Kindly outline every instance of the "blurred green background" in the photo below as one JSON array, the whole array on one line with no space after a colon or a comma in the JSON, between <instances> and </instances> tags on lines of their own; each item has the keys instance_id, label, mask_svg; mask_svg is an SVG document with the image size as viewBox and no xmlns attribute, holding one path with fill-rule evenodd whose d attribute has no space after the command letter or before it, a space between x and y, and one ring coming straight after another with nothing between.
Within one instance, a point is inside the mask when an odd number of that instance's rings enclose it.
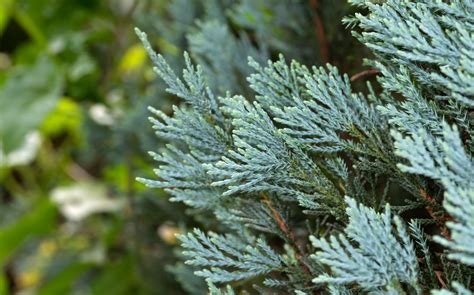
<instances>
[{"instance_id":1,"label":"blurred green background","mask_svg":"<svg viewBox=\"0 0 474 295\"><path fill-rule=\"evenodd\" d=\"M329 56L321 56L321 46L315 33L311 1L301 0L101 0L0 0L0 265L0 294L206 294L207 288L202 280L192 275L193 270L179 261L175 234L197 225L215 228L202 212L194 220L182 205L168 202L164 192L149 190L134 180L137 176L153 178L153 163L147 153L164 145L154 136L147 120L147 105L169 112L176 98L166 94L164 85L157 80L145 51L134 34L134 26L147 32L155 49L165 56L175 71L182 68L184 50L189 50L194 60L202 64L211 86L218 95L224 95L226 90L247 95L251 92L244 80L250 69L246 65L246 55L253 55L260 61L277 56L279 52L309 65L330 62L349 74L359 72L362 48L341 25L341 18L351 12L345 0L321 1L320 15L325 26Z\"/></svg>"},{"instance_id":2,"label":"blurred green background","mask_svg":"<svg viewBox=\"0 0 474 295\"><path fill-rule=\"evenodd\" d=\"M137 175L146 175L152 166L146 153L158 145L147 122L146 106L150 104L169 110L172 99L162 96L144 50L133 32L133 26L140 26L158 35L156 19L168 20L167 6L169 1L96 0L0 0L0 265L0 294L180 294L180 288L164 265L173 264L172 249L175 243L174 235L188 219L159 196L160 192L150 192L134 180ZM177 47L160 38L161 49L178 59Z\"/></svg>"}]
</instances>

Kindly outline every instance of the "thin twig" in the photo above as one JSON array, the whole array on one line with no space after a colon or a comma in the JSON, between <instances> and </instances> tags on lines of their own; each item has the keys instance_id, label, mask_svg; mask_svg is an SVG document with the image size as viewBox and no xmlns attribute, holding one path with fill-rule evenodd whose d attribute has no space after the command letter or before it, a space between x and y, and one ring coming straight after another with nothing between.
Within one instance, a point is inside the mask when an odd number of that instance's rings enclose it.
<instances>
[{"instance_id":1,"label":"thin twig","mask_svg":"<svg viewBox=\"0 0 474 295\"><path fill-rule=\"evenodd\" d=\"M442 277L443 276L443 272L441 271L435 271L435 274L442 288L447 288L447 286Z\"/></svg>"},{"instance_id":2,"label":"thin twig","mask_svg":"<svg viewBox=\"0 0 474 295\"><path fill-rule=\"evenodd\" d=\"M420 189L420 194L423 199L427 201L430 205L426 205L426 209L429 214L431 218L433 218L440 227L441 232L440 232L445 238L449 240L451 239L450 234L445 225L445 222L448 221L453 220L451 216L447 214L443 214L442 216L437 216L434 212L434 205L436 204L436 200L431 196L423 189Z\"/></svg>"},{"instance_id":3,"label":"thin twig","mask_svg":"<svg viewBox=\"0 0 474 295\"><path fill-rule=\"evenodd\" d=\"M290 243L291 243L296 252L296 257L299 262L305 273L310 275L311 273L309 268L306 264L303 259L304 255L301 250L297 243L293 233L289 228L280 213L274 208L270 199L266 193L262 193L262 198L263 198L262 202L266 204L269 208L271 210L272 214L280 229L285 235Z\"/></svg>"},{"instance_id":4,"label":"thin twig","mask_svg":"<svg viewBox=\"0 0 474 295\"><path fill-rule=\"evenodd\" d=\"M320 16L318 12L319 6L319 1L317 0L311 0L310 2L313 12L313 21L318 41L319 49L320 53L321 61L325 64L329 62L329 50L325 32L324 25Z\"/></svg>"},{"instance_id":5,"label":"thin twig","mask_svg":"<svg viewBox=\"0 0 474 295\"><path fill-rule=\"evenodd\" d=\"M379 70L375 69L368 69L353 75L353 76L350 77L350 81L353 82L357 80L366 76L375 75L379 74L380 72Z\"/></svg>"}]
</instances>

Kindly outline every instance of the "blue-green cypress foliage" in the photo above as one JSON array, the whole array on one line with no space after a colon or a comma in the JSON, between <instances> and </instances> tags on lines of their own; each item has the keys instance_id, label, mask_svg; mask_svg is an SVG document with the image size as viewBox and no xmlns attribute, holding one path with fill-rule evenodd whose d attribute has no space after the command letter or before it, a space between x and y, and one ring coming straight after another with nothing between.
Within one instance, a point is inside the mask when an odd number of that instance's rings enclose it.
<instances>
[{"instance_id":1,"label":"blue-green cypress foliage","mask_svg":"<svg viewBox=\"0 0 474 295\"><path fill-rule=\"evenodd\" d=\"M155 71L167 85L167 91L181 99L182 104L175 106L171 115L152 108L150 120L157 135L169 143L165 149L150 154L157 160L156 179L138 179L148 186L165 189L171 196L170 200L184 203L192 209L191 213L208 220L201 227L179 237L186 263L195 269L195 275L207 279L210 294L235 294L232 286L238 289L253 285L258 292L308 294L323 292L336 294L472 294L474 268L474 130L474 3L470 0L413 0L349 1L358 12L344 20L357 39L371 50L373 56L365 62L378 72L377 83L369 84L365 93L354 91L350 77L331 65L306 66L308 52L297 48L311 23L303 1L257 1L205 1L207 20L200 22L188 37L190 54L185 53L182 75L176 74L163 56L154 52L145 33L136 30L153 62ZM253 32L234 34L231 26L239 26ZM284 52L274 60L268 59L276 52ZM286 60L285 55L305 61Z\"/></svg>"}]
</instances>

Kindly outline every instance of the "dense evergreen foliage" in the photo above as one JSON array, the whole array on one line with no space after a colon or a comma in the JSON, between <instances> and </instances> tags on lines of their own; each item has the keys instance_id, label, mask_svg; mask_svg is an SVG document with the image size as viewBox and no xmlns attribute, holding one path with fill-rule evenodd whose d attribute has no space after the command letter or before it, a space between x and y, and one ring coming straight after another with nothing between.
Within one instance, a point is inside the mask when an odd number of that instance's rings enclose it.
<instances>
[{"instance_id":1,"label":"dense evergreen foliage","mask_svg":"<svg viewBox=\"0 0 474 295\"><path fill-rule=\"evenodd\" d=\"M344 70L357 66L346 57L359 47L339 48L340 59L334 53L337 48L328 47L321 21L319 1L256 1L205 1L203 7L206 17L188 37L190 55L185 52L182 76L176 73L161 54L156 54L143 31L136 30L152 60L155 71L167 85L167 92L182 100L169 113L150 106L152 124L158 137L167 141L167 146L150 154L157 162L156 177L139 178L146 186L164 189L172 201L183 202L198 222L197 228L179 236L185 265L179 264L172 269L185 289L193 293L203 292L194 287L206 278L210 294L234 294L242 289L251 292L309 294L323 292L334 294L425 294L472 294L474 257L474 163L473 159L474 51L474 4L469 0L422 0L350 1L356 11L343 20L357 40L371 50L365 61L368 69L350 77L331 65L312 66L332 61ZM173 11L181 18L197 7L185 1L174 1ZM342 3L339 11L350 12ZM373 82L361 86L363 79ZM320 58L311 58L318 51Z\"/></svg>"}]
</instances>

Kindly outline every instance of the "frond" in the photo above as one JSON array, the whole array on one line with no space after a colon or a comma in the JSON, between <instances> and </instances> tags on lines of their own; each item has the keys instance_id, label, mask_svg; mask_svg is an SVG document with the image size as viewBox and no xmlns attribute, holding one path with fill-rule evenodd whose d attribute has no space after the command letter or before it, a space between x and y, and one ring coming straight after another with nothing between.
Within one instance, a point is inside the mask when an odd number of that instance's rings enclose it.
<instances>
[{"instance_id":1,"label":"frond","mask_svg":"<svg viewBox=\"0 0 474 295\"><path fill-rule=\"evenodd\" d=\"M445 224L451 231L451 241L441 237L435 237L436 241L447 247L452 251L448 257L470 265L474 265L474 224L474 162L470 155L466 154L463 144L459 137L457 127L443 123L443 137L435 138L423 129L411 136L403 137L400 133L392 132L395 139L396 154L407 160L409 164L398 164L402 171L423 175L438 181L446 189L443 205L447 212L453 217L456 222L449 221Z\"/></svg>"},{"instance_id":2,"label":"frond","mask_svg":"<svg viewBox=\"0 0 474 295\"><path fill-rule=\"evenodd\" d=\"M411 241L403 223L397 216L392 217L389 205L386 206L384 213L380 214L370 208L357 204L355 200L347 197L346 202L348 206L346 210L349 220L345 233L338 236L331 236L328 242L326 238L318 239L311 236L311 241L315 247L321 249L313 257L330 268L331 273L321 275L314 279L314 283L327 283L337 285L344 285L357 284L365 290L370 291L383 290L388 291L402 287L398 284L406 283L418 290L418 264L413 243Z\"/></svg>"},{"instance_id":3,"label":"frond","mask_svg":"<svg viewBox=\"0 0 474 295\"><path fill-rule=\"evenodd\" d=\"M273 271L280 270L283 266L283 261L281 257L271 249L269 245L262 239L257 239L253 246L248 245L238 238L231 235L227 235L223 236L212 233L206 235L196 228L194 232L179 236L182 246L186 250L182 253L189 258L185 263L195 266L206 267L200 271L196 271L196 275L204 277L215 283L228 282L245 279L269 273Z\"/></svg>"}]
</instances>

